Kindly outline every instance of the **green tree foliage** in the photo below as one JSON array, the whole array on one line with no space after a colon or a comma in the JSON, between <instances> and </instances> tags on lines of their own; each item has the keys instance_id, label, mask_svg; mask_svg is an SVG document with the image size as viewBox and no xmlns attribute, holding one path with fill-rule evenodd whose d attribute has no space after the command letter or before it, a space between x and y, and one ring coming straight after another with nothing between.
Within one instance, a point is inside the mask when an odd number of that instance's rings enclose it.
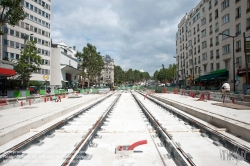
<instances>
[{"instance_id":1,"label":"green tree foliage","mask_svg":"<svg viewBox=\"0 0 250 166\"><path fill-rule=\"evenodd\" d=\"M168 68L160 69L160 71L158 71L156 70L154 74L154 79L159 80L161 82L171 81L176 80L177 76L177 68L176 64L170 64Z\"/></svg>"},{"instance_id":2,"label":"green tree foliage","mask_svg":"<svg viewBox=\"0 0 250 166\"><path fill-rule=\"evenodd\" d=\"M34 41L28 41L25 46L24 50L21 50L20 54L21 54L20 58L17 63L17 64L14 68L17 74L17 79L21 81L21 86L22 88L26 88L29 81L32 73L38 70L40 70L40 65L42 64L42 60L40 56L37 53L36 42Z\"/></svg>"},{"instance_id":3,"label":"green tree foliage","mask_svg":"<svg viewBox=\"0 0 250 166\"><path fill-rule=\"evenodd\" d=\"M10 25L15 26L20 20L24 20L26 18L26 14L23 8L22 4L22 0L0 0L0 4L1 8L0 13L1 11L0 23L1 27L4 25L8 23ZM4 33L5 32L1 28L0 31L0 35L3 35Z\"/></svg>"},{"instance_id":4,"label":"green tree foliage","mask_svg":"<svg viewBox=\"0 0 250 166\"><path fill-rule=\"evenodd\" d=\"M114 82L120 84L124 82L125 78L125 73L120 66L116 66L115 64L114 69Z\"/></svg>"},{"instance_id":5,"label":"green tree foliage","mask_svg":"<svg viewBox=\"0 0 250 166\"><path fill-rule=\"evenodd\" d=\"M76 56L79 60L80 62L80 66L82 69L83 70L82 75L83 76L88 79L88 85L93 82L96 77L101 75L101 71L104 67L104 62L101 55L99 51L98 53L96 47L88 43L86 47L83 47L83 52L77 52Z\"/></svg>"}]
</instances>

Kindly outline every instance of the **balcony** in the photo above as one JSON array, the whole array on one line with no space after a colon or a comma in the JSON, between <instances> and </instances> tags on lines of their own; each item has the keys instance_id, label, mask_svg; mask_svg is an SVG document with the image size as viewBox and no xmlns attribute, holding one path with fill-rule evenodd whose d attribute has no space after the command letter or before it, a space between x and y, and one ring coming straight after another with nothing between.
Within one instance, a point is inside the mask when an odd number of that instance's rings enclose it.
<instances>
[{"instance_id":1,"label":"balcony","mask_svg":"<svg viewBox=\"0 0 250 166\"><path fill-rule=\"evenodd\" d=\"M219 55L216 55L216 59L219 59Z\"/></svg>"},{"instance_id":2,"label":"balcony","mask_svg":"<svg viewBox=\"0 0 250 166\"><path fill-rule=\"evenodd\" d=\"M199 42L200 42L199 38L198 41Z\"/></svg>"},{"instance_id":3,"label":"balcony","mask_svg":"<svg viewBox=\"0 0 250 166\"><path fill-rule=\"evenodd\" d=\"M237 15L235 18L236 20L240 18L241 16L241 14Z\"/></svg>"},{"instance_id":4,"label":"balcony","mask_svg":"<svg viewBox=\"0 0 250 166\"><path fill-rule=\"evenodd\" d=\"M210 23L212 20L212 18L210 18L209 21Z\"/></svg>"},{"instance_id":5,"label":"balcony","mask_svg":"<svg viewBox=\"0 0 250 166\"><path fill-rule=\"evenodd\" d=\"M249 25L246 29L247 32L250 28L250 27Z\"/></svg>"},{"instance_id":6,"label":"balcony","mask_svg":"<svg viewBox=\"0 0 250 166\"><path fill-rule=\"evenodd\" d=\"M198 27L197 32L199 32L199 28Z\"/></svg>"},{"instance_id":7,"label":"balcony","mask_svg":"<svg viewBox=\"0 0 250 166\"><path fill-rule=\"evenodd\" d=\"M250 9L249 7L246 11L247 14L250 10Z\"/></svg>"},{"instance_id":8,"label":"balcony","mask_svg":"<svg viewBox=\"0 0 250 166\"><path fill-rule=\"evenodd\" d=\"M217 0L214 5L215 7L218 3L218 2Z\"/></svg>"},{"instance_id":9,"label":"balcony","mask_svg":"<svg viewBox=\"0 0 250 166\"><path fill-rule=\"evenodd\" d=\"M239 52L241 51L241 48L238 48L234 51Z\"/></svg>"},{"instance_id":10,"label":"balcony","mask_svg":"<svg viewBox=\"0 0 250 166\"><path fill-rule=\"evenodd\" d=\"M237 36L241 34L241 31L239 31L234 34Z\"/></svg>"},{"instance_id":11,"label":"balcony","mask_svg":"<svg viewBox=\"0 0 250 166\"><path fill-rule=\"evenodd\" d=\"M215 19L219 18L218 17L218 16L219 15L215 16Z\"/></svg>"},{"instance_id":12,"label":"balcony","mask_svg":"<svg viewBox=\"0 0 250 166\"><path fill-rule=\"evenodd\" d=\"M213 56L210 56L210 60L214 59L213 58Z\"/></svg>"},{"instance_id":13,"label":"balcony","mask_svg":"<svg viewBox=\"0 0 250 166\"><path fill-rule=\"evenodd\" d=\"M198 64L200 64L200 61L198 61Z\"/></svg>"},{"instance_id":14,"label":"balcony","mask_svg":"<svg viewBox=\"0 0 250 166\"><path fill-rule=\"evenodd\" d=\"M212 6L209 6L209 10L213 9L212 8Z\"/></svg>"},{"instance_id":15,"label":"balcony","mask_svg":"<svg viewBox=\"0 0 250 166\"><path fill-rule=\"evenodd\" d=\"M214 31L210 31L210 36L213 32Z\"/></svg>"},{"instance_id":16,"label":"balcony","mask_svg":"<svg viewBox=\"0 0 250 166\"><path fill-rule=\"evenodd\" d=\"M211 47L214 45L211 43L210 46Z\"/></svg>"},{"instance_id":17,"label":"balcony","mask_svg":"<svg viewBox=\"0 0 250 166\"><path fill-rule=\"evenodd\" d=\"M219 42L216 42L216 46L219 45Z\"/></svg>"},{"instance_id":18,"label":"balcony","mask_svg":"<svg viewBox=\"0 0 250 166\"><path fill-rule=\"evenodd\" d=\"M220 29L216 29L215 32L218 32L219 30Z\"/></svg>"},{"instance_id":19,"label":"balcony","mask_svg":"<svg viewBox=\"0 0 250 166\"><path fill-rule=\"evenodd\" d=\"M198 50L198 53L200 53L200 50Z\"/></svg>"}]
</instances>

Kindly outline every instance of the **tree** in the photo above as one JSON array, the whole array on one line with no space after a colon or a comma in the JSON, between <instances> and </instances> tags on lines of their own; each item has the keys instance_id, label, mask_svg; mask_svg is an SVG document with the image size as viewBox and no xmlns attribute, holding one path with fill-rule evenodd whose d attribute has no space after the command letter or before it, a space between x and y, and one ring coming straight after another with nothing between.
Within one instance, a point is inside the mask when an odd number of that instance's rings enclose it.
<instances>
[{"instance_id":1,"label":"tree","mask_svg":"<svg viewBox=\"0 0 250 166\"><path fill-rule=\"evenodd\" d=\"M120 84L124 82L124 74L125 74L121 67L119 66L114 66L114 81L116 84Z\"/></svg>"},{"instance_id":2,"label":"tree","mask_svg":"<svg viewBox=\"0 0 250 166\"><path fill-rule=\"evenodd\" d=\"M158 74L159 74L158 70L156 70L153 75L153 78L156 80L158 80Z\"/></svg>"},{"instance_id":3,"label":"tree","mask_svg":"<svg viewBox=\"0 0 250 166\"><path fill-rule=\"evenodd\" d=\"M88 78L88 88L91 81L92 83L96 77L101 75L101 72L104 67L104 63L101 54L100 56L100 52L97 52L96 47L88 43L86 47L83 47L82 54L81 52L77 52L76 57L79 59L80 63L80 67L81 67L83 71L82 74L84 77L84 78Z\"/></svg>"},{"instance_id":4,"label":"tree","mask_svg":"<svg viewBox=\"0 0 250 166\"><path fill-rule=\"evenodd\" d=\"M40 65L42 64L42 60L40 56L37 53L37 49L35 45L37 43L34 41L28 41L25 45L25 46L24 50L21 50L20 54L21 54L20 58L17 63L17 64L14 68L17 74L17 80L18 78L21 82L21 86L22 88L26 88L29 81L32 73L38 70L40 70Z\"/></svg>"},{"instance_id":5,"label":"tree","mask_svg":"<svg viewBox=\"0 0 250 166\"><path fill-rule=\"evenodd\" d=\"M134 83L134 73L132 69L129 69L126 73L126 81L131 82L129 83Z\"/></svg>"},{"instance_id":6,"label":"tree","mask_svg":"<svg viewBox=\"0 0 250 166\"><path fill-rule=\"evenodd\" d=\"M22 4L22 0L1 0L0 2L0 6L2 7L0 11L1 13L0 22L0 26L2 27L4 25L8 23L10 25L15 26L20 20L24 20L26 18L26 14L23 8ZM0 32L0 36L1 35L5 34L1 27Z\"/></svg>"}]
</instances>

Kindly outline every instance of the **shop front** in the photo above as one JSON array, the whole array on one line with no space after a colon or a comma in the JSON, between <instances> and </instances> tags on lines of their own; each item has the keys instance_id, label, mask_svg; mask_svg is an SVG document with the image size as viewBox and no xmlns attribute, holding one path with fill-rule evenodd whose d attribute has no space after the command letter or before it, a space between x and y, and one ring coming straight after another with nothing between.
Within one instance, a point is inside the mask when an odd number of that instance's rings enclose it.
<instances>
[{"instance_id":1,"label":"shop front","mask_svg":"<svg viewBox=\"0 0 250 166\"><path fill-rule=\"evenodd\" d=\"M204 75L197 78L194 80L200 82L203 88L203 89L212 90L219 90L223 82L228 80L229 76L229 72L225 69L221 69L223 70L218 70L211 72L207 75Z\"/></svg>"},{"instance_id":2,"label":"shop front","mask_svg":"<svg viewBox=\"0 0 250 166\"><path fill-rule=\"evenodd\" d=\"M0 64L1 64L0 71L0 96L7 96L7 78L13 76L17 75L16 74L14 69L13 71L13 66L9 64L7 63L9 62L5 62L1 61Z\"/></svg>"}]
</instances>

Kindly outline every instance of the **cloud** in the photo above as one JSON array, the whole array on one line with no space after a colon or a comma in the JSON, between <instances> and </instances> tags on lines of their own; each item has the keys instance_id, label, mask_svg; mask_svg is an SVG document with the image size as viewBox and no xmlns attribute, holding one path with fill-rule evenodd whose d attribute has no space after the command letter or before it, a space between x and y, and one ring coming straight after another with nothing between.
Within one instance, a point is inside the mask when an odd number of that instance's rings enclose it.
<instances>
[{"instance_id":1,"label":"cloud","mask_svg":"<svg viewBox=\"0 0 250 166\"><path fill-rule=\"evenodd\" d=\"M58 42L62 41L71 46L76 46L78 51L82 51L82 48L88 43L95 45L102 55L110 55L114 60L116 65L120 65L124 70L128 70L129 68L147 71L153 76L154 71L160 68L163 63L166 66L175 62L174 55L175 57L175 35L177 31L177 26L182 17L198 4L199 0L190 1L188 0L155 0L96 0L92 1L84 0L74 0L74 3L67 1L62 2L58 0L53 0L52 3L53 8L52 13L52 32L51 34L53 42Z\"/></svg>"}]
</instances>

